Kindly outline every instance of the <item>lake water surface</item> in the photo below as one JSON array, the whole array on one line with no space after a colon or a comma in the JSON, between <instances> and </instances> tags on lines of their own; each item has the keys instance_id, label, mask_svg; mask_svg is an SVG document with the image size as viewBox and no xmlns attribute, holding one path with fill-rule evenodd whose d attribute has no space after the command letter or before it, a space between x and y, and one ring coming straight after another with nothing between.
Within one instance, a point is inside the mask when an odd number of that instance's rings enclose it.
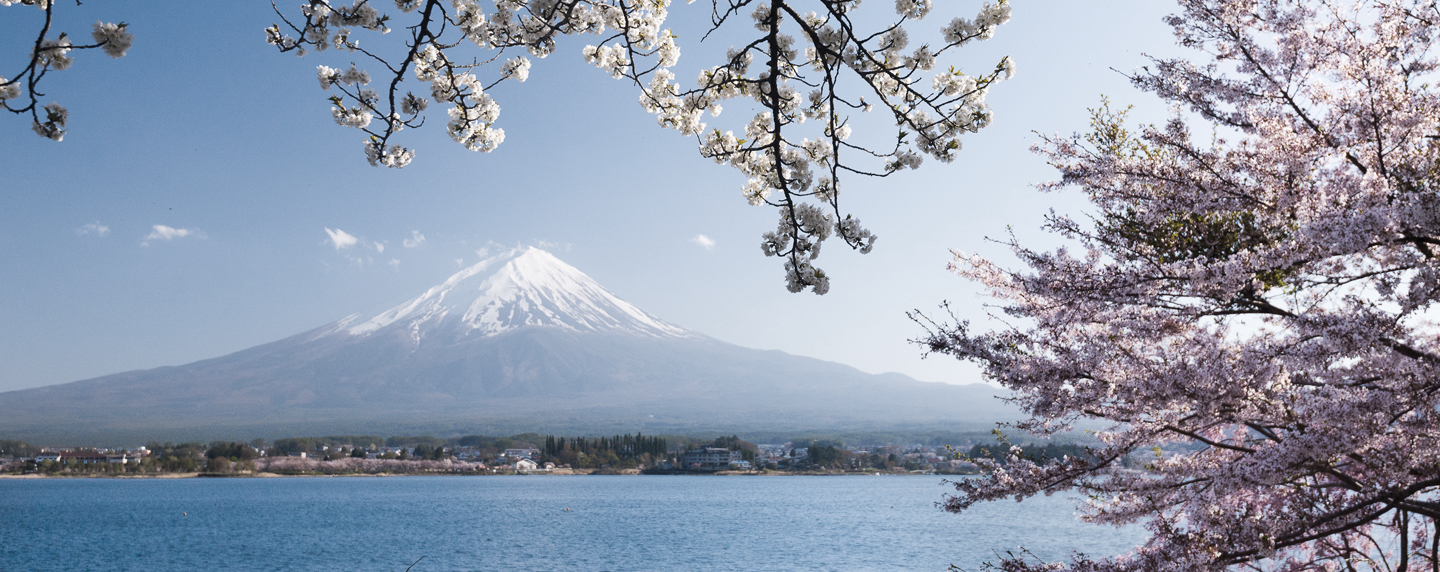
<instances>
[{"instance_id":1,"label":"lake water surface","mask_svg":"<svg viewBox=\"0 0 1440 572\"><path fill-rule=\"evenodd\" d=\"M1062 559L1074 550L1097 556L1123 552L1143 539L1143 530L1106 528L1078 522L1071 501L1060 497L986 504L961 515L947 514L934 505L948 489L935 476L754 477L672 476L490 476L444 477L215 479L0 479L0 571L144 571L223 570L309 572L399 572L424 555L412 572L525 570L642 571L828 571L895 570L944 572L951 563L973 571L996 553L1023 546L1047 559Z\"/></svg>"}]
</instances>

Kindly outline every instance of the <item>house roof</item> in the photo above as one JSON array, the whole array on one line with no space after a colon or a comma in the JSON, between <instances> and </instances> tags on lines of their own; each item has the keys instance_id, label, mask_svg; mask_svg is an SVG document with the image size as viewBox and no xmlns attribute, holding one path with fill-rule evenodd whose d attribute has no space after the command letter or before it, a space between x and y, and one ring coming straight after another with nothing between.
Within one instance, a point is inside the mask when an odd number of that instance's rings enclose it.
<instances>
[{"instance_id":1,"label":"house roof","mask_svg":"<svg viewBox=\"0 0 1440 572\"><path fill-rule=\"evenodd\" d=\"M60 458L91 459L105 459L107 455L93 451L64 451L58 453Z\"/></svg>"}]
</instances>

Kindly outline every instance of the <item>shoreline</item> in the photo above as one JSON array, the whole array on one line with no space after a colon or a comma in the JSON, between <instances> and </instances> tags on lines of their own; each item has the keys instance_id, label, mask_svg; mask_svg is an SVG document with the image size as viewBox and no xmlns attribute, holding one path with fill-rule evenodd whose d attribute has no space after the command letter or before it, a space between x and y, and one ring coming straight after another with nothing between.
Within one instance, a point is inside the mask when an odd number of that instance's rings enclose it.
<instances>
[{"instance_id":1,"label":"shoreline","mask_svg":"<svg viewBox=\"0 0 1440 572\"><path fill-rule=\"evenodd\" d=\"M563 472L447 473L282 473L260 472L232 473L202 473L108 474L0 474L0 480L87 479L198 479L291 478L334 478L357 477L369 478L388 477L436 477L451 476L474 477L501 476L716 476L726 477L855 476L921 476L942 477L966 475L934 472L922 473L864 472L792 472L770 471L721 471L710 473L674 473L646 475L635 469L613 472L597 470L580 469Z\"/></svg>"}]
</instances>

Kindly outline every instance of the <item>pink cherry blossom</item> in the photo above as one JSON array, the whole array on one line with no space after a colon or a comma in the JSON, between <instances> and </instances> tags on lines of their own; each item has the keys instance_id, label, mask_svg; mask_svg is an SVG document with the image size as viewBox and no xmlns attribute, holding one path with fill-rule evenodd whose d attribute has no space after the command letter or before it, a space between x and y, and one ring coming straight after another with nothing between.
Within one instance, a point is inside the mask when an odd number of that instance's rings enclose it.
<instances>
[{"instance_id":1,"label":"pink cherry blossom","mask_svg":"<svg viewBox=\"0 0 1440 572\"><path fill-rule=\"evenodd\" d=\"M990 472L980 479L959 481L944 507L957 513L978 502L1061 492L1079 493L1085 519L1101 525L1143 524L1152 537L1129 555L1057 564L1018 556L996 564L1001 570L1174 571L1205 570L1433 570L1440 557L1440 338L1434 321L1440 286L1440 104L1434 51L1440 14L1430 1L1181 0L1181 12L1168 20L1181 44L1203 53L1196 61L1158 59L1133 77L1134 85L1178 106L1173 120L1158 126L1126 126L1123 111L1096 109L1090 134L1045 138L1038 149L1062 175L1043 191L1080 190L1092 201L1087 220L1053 214L1046 226L1069 241L1068 247L1045 252L1009 243L1026 268L1012 271L981 257L956 253L951 269L983 285L998 302L997 328L984 332L964 322L941 324L917 315L927 329L926 348L983 365L989 378L1011 389L1029 417L1015 428L1047 436L1086 427L1100 440L1093 459L980 461ZM1144 462L1144 470L1121 469L1124 459Z\"/></svg>"}]
</instances>

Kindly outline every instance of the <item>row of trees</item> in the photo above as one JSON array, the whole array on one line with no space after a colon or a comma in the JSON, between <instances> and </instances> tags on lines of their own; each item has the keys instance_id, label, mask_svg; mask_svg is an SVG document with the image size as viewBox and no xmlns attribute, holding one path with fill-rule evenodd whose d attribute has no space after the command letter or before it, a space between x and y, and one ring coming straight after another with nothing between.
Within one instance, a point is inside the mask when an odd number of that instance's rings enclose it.
<instances>
[{"instance_id":1,"label":"row of trees","mask_svg":"<svg viewBox=\"0 0 1440 572\"><path fill-rule=\"evenodd\" d=\"M76 474L91 475L95 474L110 475L140 474L181 473L197 472L208 466L206 459L184 458L168 456L161 458L148 457L124 464L103 462L97 463L85 463L72 459L66 459L59 461L29 461L15 467L22 472L34 471L51 475Z\"/></svg>"},{"instance_id":2,"label":"row of trees","mask_svg":"<svg viewBox=\"0 0 1440 572\"><path fill-rule=\"evenodd\" d=\"M646 454L654 456L662 456L668 453L668 446L664 438L656 437L647 437L637 433L633 436L626 434L622 436L590 438L575 437L568 440L551 436L545 437L542 453L549 456L558 456L568 449L587 453L604 450L613 451L622 458L631 458Z\"/></svg>"},{"instance_id":3,"label":"row of trees","mask_svg":"<svg viewBox=\"0 0 1440 572\"><path fill-rule=\"evenodd\" d=\"M328 436L324 437L300 437L276 439L269 449L270 456L284 456L296 453L302 453L325 460L330 460L348 457L366 458L369 452L379 452L384 448L399 449L396 453L387 451L380 453L383 458L395 459L440 460L449 456L445 449L445 440L432 437L397 437L383 438L375 436ZM239 452L242 447L249 456L242 458L253 458L260 455L254 448L260 444L225 443L212 445L212 447L231 447L220 455L239 461L242 457L229 452Z\"/></svg>"},{"instance_id":4,"label":"row of trees","mask_svg":"<svg viewBox=\"0 0 1440 572\"><path fill-rule=\"evenodd\" d=\"M655 462L669 457L669 446L665 438L645 436L637 433L633 436L629 434L595 438L577 437L570 438L545 436L541 450L542 461L566 464L576 468L631 468L642 465L650 465Z\"/></svg>"},{"instance_id":5,"label":"row of trees","mask_svg":"<svg viewBox=\"0 0 1440 572\"><path fill-rule=\"evenodd\" d=\"M261 456L261 452L248 444L237 442L215 442L210 444L204 456L209 459L225 458L231 461L240 461L257 458Z\"/></svg>"},{"instance_id":6,"label":"row of trees","mask_svg":"<svg viewBox=\"0 0 1440 572\"><path fill-rule=\"evenodd\" d=\"M207 462L208 458L206 454L211 448L207 445L199 442L171 443L147 442L146 449L150 451L150 455L142 459L139 466L142 472L152 468L159 472L195 472L201 470Z\"/></svg>"},{"instance_id":7,"label":"row of trees","mask_svg":"<svg viewBox=\"0 0 1440 572\"><path fill-rule=\"evenodd\" d=\"M218 454L222 451L232 453L231 445L245 446L244 444L216 443L209 445L197 442L179 443L181 444L150 442L146 447L151 453L147 456L128 459L128 463L87 463L72 459L37 462L31 461L16 467L22 471L36 471L49 474L134 474L189 473L220 466L222 460L228 468L231 459ZM27 455L32 457L40 452L40 448L26 446ZM242 452L238 459L243 462L246 458Z\"/></svg>"},{"instance_id":8,"label":"row of trees","mask_svg":"<svg viewBox=\"0 0 1440 572\"><path fill-rule=\"evenodd\" d=\"M760 463L757 468L795 470L840 469L916 470L929 467L899 458L897 454L860 456L848 451L841 442L829 440L796 441L801 448L808 448L809 454L796 457L796 449L791 449L791 458L766 465L759 459L756 445L732 435L709 440L680 437L680 445L672 451L669 438L629 434L599 438L546 436L534 440L542 442L541 461L592 469L652 466L664 460L674 460L680 451L698 447L718 447L741 452L744 460ZM37 470L50 473L72 472L79 473L231 472L241 470L265 470L276 466L290 472L329 469L323 462L367 458L367 450L357 446L347 449L337 447L328 451L308 451L310 462L287 461L277 464L277 459L290 458L281 445L302 442L320 443L332 438L283 438L267 449L262 442L151 443L154 454L126 465L114 464L42 463L28 467L14 466L12 470ZM446 461L454 459L453 452L441 444L432 446L419 444L413 448L380 454L375 459L387 461ZM433 438L401 438L408 440L465 443L469 446L502 444L510 448L528 448L529 441L518 441L514 437L535 438L535 433L505 438L473 436L444 440ZM377 464L359 472L406 472L404 464ZM427 465L423 473L439 470ZM349 470L341 467L333 470L343 472Z\"/></svg>"},{"instance_id":9,"label":"row of trees","mask_svg":"<svg viewBox=\"0 0 1440 572\"><path fill-rule=\"evenodd\" d=\"M417 445L411 453L410 457L417 460L431 460L436 461L448 458L450 455L446 453L444 447L439 445L432 447L425 445ZM355 455L360 458L364 458L364 454Z\"/></svg>"},{"instance_id":10,"label":"row of trees","mask_svg":"<svg viewBox=\"0 0 1440 572\"><path fill-rule=\"evenodd\" d=\"M332 449L349 449L353 448L370 449L387 446L395 447L416 444L409 442L413 438L393 437L388 439L376 436L328 436L324 437L299 437L275 439L272 446L276 450L284 454L304 452L308 453ZM435 442L426 442L425 444L439 444L439 439L428 438ZM393 445L387 445L392 441L398 443ZM251 443L258 448L261 444Z\"/></svg>"},{"instance_id":11,"label":"row of trees","mask_svg":"<svg viewBox=\"0 0 1440 572\"><path fill-rule=\"evenodd\" d=\"M981 459L992 460L1001 465L1005 465L1012 456L1034 462L1045 462L1070 458L1082 459L1093 462L1096 458L1088 447L1076 444L1068 444L1050 443L1042 445L1038 444L1028 444L1021 446L1016 450L1012 450L1012 446L1007 443L998 445L978 444L972 446L963 458L969 460Z\"/></svg>"},{"instance_id":12,"label":"row of trees","mask_svg":"<svg viewBox=\"0 0 1440 572\"><path fill-rule=\"evenodd\" d=\"M887 453L875 452L868 454L858 453L846 448L843 441L828 439L792 441L788 458L777 461L765 461L757 468L805 471L812 470L878 470L882 471L899 470L909 471L920 470L931 470L930 466L913 459L906 459L894 452ZM804 449L805 455L798 455L799 449Z\"/></svg>"},{"instance_id":13,"label":"row of trees","mask_svg":"<svg viewBox=\"0 0 1440 572\"><path fill-rule=\"evenodd\" d=\"M17 440L0 440L0 457L32 457L36 455L40 452L40 448Z\"/></svg>"},{"instance_id":14,"label":"row of trees","mask_svg":"<svg viewBox=\"0 0 1440 572\"><path fill-rule=\"evenodd\" d=\"M893 453L886 454L872 453L867 455L855 453L838 445L820 445L808 447L806 456L789 460L786 468L802 470L810 469L835 470L878 470L882 471L899 470L909 471L914 470L929 470L930 467L915 461L908 461Z\"/></svg>"},{"instance_id":15,"label":"row of trees","mask_svg":"<svg viewBox=\"0 0 1440 572\"><path fill-rule=\"evenodd\" d=\"M851 456L848 451L840 447L833 445L821 445L807 447L807 461L815 466L823 468L842 468L845 463Z\"/></svg>"},{"instance_id":16,"label":"row of trees","mask_svg":"<svg viewBox=\"0 0 1440 572\"><path fill-rule=\"evenodd\" d=\"M84 462L73 460L47 461L27 461L15 468L21 471L36 471L43 474L122 475L128 474L135 475L173 473L227 473L238 470L255 470L255 460L232 461L225 457L206 458L180 457L166 454L166 457L146 457L121 464L117 462Z\"/></svg>"}]
</instances>

